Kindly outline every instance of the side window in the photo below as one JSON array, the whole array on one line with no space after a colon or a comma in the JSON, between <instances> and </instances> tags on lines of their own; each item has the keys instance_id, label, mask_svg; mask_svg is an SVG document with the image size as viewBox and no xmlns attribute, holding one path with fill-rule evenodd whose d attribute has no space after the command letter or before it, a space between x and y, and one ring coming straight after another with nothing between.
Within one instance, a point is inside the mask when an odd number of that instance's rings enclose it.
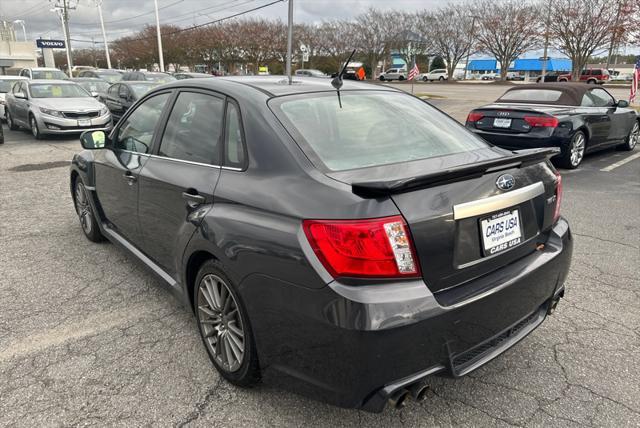
<instances>
[{"instance_id":1,"label":"side window","mask_svg":"<svg viewBox=\"0 0 640 428\"><path fill-rule=\"evenodd\" d=\"M613 98L603 89L597 88L591 90L590 93L594 101L595 106L600 107L612 106L615 102Z\"/></svg>"},{"instance_id":2,"label":"side window","mask_svg":"<svg viewBox=\"0 0 640 428\"><path fill-rule=\"evenodd\" d=\"M228 102L227 107L225 126L225 165L231 167L242 168L245 163L245 153L243 135L239 111L237 107L234 103Z\"/></svg>"},{"instance_id":3,"label":"side window","mask_svg":"<svg viewBox=\"0 0 640 428\"><path fill-rule=\"evenodd\" d=\"M581 102L581 106L588 107L592 107L595 105L589 93L588 92L584 94L584 95Z\"/></svg>"},{"instance_id":4,"label":"side window","mask_svg":"<svg viewBox=\"0 0 640 428\"><path fill-rule=\"evenodd\" d=\"M120 85L119 84L115 84L108 88L108 93L110 96L117 97Z\"/></svg>"},{"instance_id":5,"label":"side window","mask_svg":"<svg viewBox=\"0 0 640 428\"><path fill-rule=\"evenodd\" d=\"M222 121L224 106L224 100L215 96L194 92L181 92L177 98L170 115L160 144L159 155L182 160L216 165L220 165L220 149L219 145L222 127Z\"/></svg>"},{"instance_id":6,"label":"side window","mask_svg":"<svg viewBox=\"0 0 640 428\"><path fill-rule=\"evenodd\" d=\"M154 131L162 113L164 107L170 95L169 93L165 93L150 98L146 100L135 109L124 121L120 127L114 144L116 149L133 151L140 153L149 153L153 137Z\"/></svg>"},{"instance_id":7,"label":"side window","mask_svg":"<svg viewBox=\"0 0 640 428\"><path fill-rule=\"evenodd\" d=\"M125 85L120 85L118 94L121 99L128 99L129 95L129 90L127 86Z\"/></svg>"}]
</instances>

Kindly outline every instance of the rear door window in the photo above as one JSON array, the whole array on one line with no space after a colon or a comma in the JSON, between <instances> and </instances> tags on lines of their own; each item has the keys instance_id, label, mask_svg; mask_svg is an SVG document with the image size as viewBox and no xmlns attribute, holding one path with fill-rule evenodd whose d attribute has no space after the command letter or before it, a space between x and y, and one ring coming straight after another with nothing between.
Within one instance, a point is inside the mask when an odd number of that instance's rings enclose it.
<instances>
[{"instance_id":1,"label":"rear door window","mask_svg":"<svg viewBox=\"0 0 640 428\"><path fill-rule=\"evenodd\" d=\"M159 155L175 159L214 165L220 165L220 142L222 131L222 122L224 107L224 99L211 95L195 92L185 92L179 94L170 115L160 144Z\"/></svg>"},{"instance_id":2,"label":"rear door window","mask_svg":"<svg viewBox=\"0 0 640 428\"><path fill-rule=\"evenodd\" d=\"M332 92L279 97L270 101L270 106L290 131L303 150L318 168L337 171L404 162L487 148L487 144L455 121L423 101L403 93L384 91L342 91L341 96L341 108L336 93Z\"/></svg>"}]
</instances>

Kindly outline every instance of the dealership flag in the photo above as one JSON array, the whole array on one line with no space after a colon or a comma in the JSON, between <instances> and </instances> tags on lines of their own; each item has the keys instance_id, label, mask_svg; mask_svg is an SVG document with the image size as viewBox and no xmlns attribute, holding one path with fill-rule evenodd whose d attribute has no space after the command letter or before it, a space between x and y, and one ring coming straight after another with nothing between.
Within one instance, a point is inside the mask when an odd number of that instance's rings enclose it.
<instances>
[{"instance_id":1,"label":"dealership flag","mask_svg":"<svg viewBox=\"0 0 640 428\"><path fill-rule=\"evenodd\" d=\"M631 88L629 102L632 103L636 100L637 93L639 85L640 75L640 56L637 56L636 61L633 72Z\"/></svg>"}]
</instances>

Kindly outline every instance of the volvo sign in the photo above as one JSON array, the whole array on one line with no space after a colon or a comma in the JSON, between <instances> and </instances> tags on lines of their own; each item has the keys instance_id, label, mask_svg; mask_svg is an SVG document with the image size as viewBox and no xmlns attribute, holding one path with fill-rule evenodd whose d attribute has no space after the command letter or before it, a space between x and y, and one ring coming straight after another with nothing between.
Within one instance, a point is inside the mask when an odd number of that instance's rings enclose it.
<instances>
[{"instance_id":1,"label":"volvo sign","mask_svg":"<svg viewBox=\"0 0 640 428\"><path fill-rule=\"evenodd\" d=\"M65 47L65 41L63 40L51 40L37 39L36 42L38 48L49 49L64 49Z\"/></svg>"}]
</instances>

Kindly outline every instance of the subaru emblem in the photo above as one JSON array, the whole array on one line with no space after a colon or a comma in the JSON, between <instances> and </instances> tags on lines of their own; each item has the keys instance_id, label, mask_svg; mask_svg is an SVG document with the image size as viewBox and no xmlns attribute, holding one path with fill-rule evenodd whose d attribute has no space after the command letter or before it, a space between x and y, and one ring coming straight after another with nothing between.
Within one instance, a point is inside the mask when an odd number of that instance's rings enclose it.
<instances>
[{"instance_id":1,"label":"subaru emblem","mask_svg":"<svg viewBox=\"0 0 640 428\"><path fill-rule=\"evenodd\" d=\"M515 178L510 174L504 174L500 176L499 176L496 182L496 186L500 189L505 191L509 190L513 188L515 184Z\"/></svg>"}]
</instances>

